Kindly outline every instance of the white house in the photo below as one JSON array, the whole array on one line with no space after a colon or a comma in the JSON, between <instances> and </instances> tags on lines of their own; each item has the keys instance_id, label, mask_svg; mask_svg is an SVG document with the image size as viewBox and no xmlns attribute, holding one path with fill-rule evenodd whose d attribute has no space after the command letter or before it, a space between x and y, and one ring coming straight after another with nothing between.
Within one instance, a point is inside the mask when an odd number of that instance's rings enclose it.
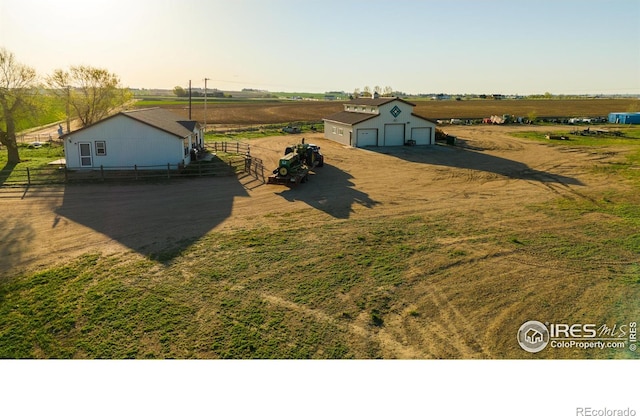
<instances>
[{"instance_id":1,"label":"white house","mask_svg":"<svg viewBox=\"0 0 640 416\"><path fill-rule=\"evenodd\" d=\"M190 163L193 149L201 149L203 145L203 132L198 122L183 119L171 111L158 108L150 108L121 112L76 131L63 135L66 164L68 168L77 169L115 168L120 169L157 169L161 167L166 169L168 164L173 169Z\"/></svg>"},{"instance_id":2,"label":"white house","mask_svg":"<svg viewBox=\"0 0 640 416\"><path fill-rule=\"evenodd\" d=\"M381 146L398 146L407 144L428 145L435 143L435 124L429 120L413 113L414 104L395 97L375 97L373 98L360 98L349 101L344 104L344 111L332 115L324 119L324 137L352 147Z\"/></svg>"}]
</instances>

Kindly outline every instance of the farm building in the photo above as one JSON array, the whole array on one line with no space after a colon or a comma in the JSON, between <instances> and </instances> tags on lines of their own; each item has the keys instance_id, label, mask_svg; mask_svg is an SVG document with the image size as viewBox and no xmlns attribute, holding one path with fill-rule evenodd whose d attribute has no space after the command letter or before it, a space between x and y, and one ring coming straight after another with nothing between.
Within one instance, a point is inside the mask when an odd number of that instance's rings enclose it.
<instances>
[{"instance_id":1,"label":"farm building","mask_svg":"<svg viewBox=\"0 0 640 416\"><path fill-rule=\"evenodd\" d=\"M203 142L203 134L200 126L196 121L185 120L168 110L157 108L148 108L121 112L76 131L63 135L66 164L68 168L77 169L113 168L122 169L155 169L169 165L175 170L180 165L189 165L193 153L202 148Z\"/></svg>"},{"instance_id":2,"label":"farm building","mask_svg":"<svg viewBox=\"0 0 640 416\"><path fill-rule=\"evenodd\" d=\"M344 111L334 114L324 119L324 137L343 144L355 147L380 146L399 146L407 144L428 145L435 143L435 131L436 127L434 123L413 113L414 104L395 97L375 97L373 98L360 98L346 102L344 106Z\"/></svg>"},{"instance_id":3,"label":"farm building","mask_svg":"<svg viewBox=\"0 0 640 416\"><path fill-rule=\"evenodd\" d=\"M640 124L640 112L633 113L627 112L622 112L620 113L610 113L608 117L609 123L624 124Z\"/></svg>"}]
</instances>

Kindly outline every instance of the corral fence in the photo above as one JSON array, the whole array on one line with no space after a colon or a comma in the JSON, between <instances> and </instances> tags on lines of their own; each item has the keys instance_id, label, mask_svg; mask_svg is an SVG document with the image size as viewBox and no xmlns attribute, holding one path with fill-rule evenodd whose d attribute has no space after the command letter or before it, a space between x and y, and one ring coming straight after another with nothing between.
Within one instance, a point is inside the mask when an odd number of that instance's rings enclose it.
<instances>
[{"instance_id":1,"label":"corral fence","mask_svg":"<svg viewBox=\"0 0 640 416\"><path fill-rule=\"evenodd\" d=\"M264 167L262 160L251 156L247 144L240 142L218 142L206 146L207 152L197 160L186 166L178 164L172 164L149 166L136 165L132 166L108 167L100 166L89 169L76 170L57 165L21 168L19 165L13 168L6 167L0 171L0 186L11 187L73 183L119 181L136 181L140 180L151 181L168 180L180 178L221 176L230 176L244 174L251 175L257 180L265 182ZM219 157L209 151L225 154Z\"/></svg>"}]
</instances>

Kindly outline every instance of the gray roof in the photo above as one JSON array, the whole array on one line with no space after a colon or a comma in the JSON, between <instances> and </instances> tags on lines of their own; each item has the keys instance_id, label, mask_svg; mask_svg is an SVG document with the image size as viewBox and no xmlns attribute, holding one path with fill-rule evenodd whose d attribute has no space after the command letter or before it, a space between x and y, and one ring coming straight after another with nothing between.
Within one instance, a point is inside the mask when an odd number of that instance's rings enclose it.
<instances>
[{"instance_id":1,"label":"gray roof","mask_svg":"<svg viewBox=\"0 0 640 416\"><path fill-rule=\"evenodd\" d=\"M149 109L144 109L125 111L121 112L121 114L169 133L182 138L189 136L193 132L193 128L189 129L188 127L190 123L169 110L158 108L147 108Z\"/></svg>"},{"instance_id":2,"label":"gray roof","mask_svg":"<svg viewBox=\"0 0 640 416\"><path fill-rule=\"evenodd\" d=\"M350 125L354 125L378 116L380 114L370 114L354 112L347 111L343 111L338 113L333 114L324 119L325 121L336 122Z\"/></svg>"},{"instance_id":3,"label":"gray roof","mask_svg":"<svg viewBox=\"0 0 640 416\"><path fill-rule=\"evenodd\" d=\"M189 130L193 132L196 128L196 126L199 126L199 123L193 120L183 120L177 122L179 123Z\"/></svg>"},{"instance_id":4,"label":"gray roof","mask_svg":"<svg viewBox=\"0 0 640 416\"><path fill-rule=\"evenodd\" d=\"M157 108L151 108L123 111L75 131L64 134L60 137L65 137L86 129L90 128L95 125L115 117L122 115L143 123L176 136L181 139L187 137L194 132L195 128L200 125L196 121L186 120L171 111L155 107Z\"/></svg>"}]
</instances>

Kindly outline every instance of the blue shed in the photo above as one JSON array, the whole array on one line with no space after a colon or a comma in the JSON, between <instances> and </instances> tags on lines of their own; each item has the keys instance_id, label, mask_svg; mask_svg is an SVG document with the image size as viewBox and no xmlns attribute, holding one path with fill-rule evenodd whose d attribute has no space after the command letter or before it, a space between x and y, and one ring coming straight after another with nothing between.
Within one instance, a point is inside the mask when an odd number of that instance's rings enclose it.
<instances>
[{"instance_id":1,"label":"blue shed","mask_svg":"<svg viewBox=\"0 0 640 416\"><path fill-rule=\"evenodd\" d=\"M608 117L609 123L624 124L640 124L640 112L630 113L632 112L621 112L619 113L610 113Z\"/></svg>"}]
</instances>

